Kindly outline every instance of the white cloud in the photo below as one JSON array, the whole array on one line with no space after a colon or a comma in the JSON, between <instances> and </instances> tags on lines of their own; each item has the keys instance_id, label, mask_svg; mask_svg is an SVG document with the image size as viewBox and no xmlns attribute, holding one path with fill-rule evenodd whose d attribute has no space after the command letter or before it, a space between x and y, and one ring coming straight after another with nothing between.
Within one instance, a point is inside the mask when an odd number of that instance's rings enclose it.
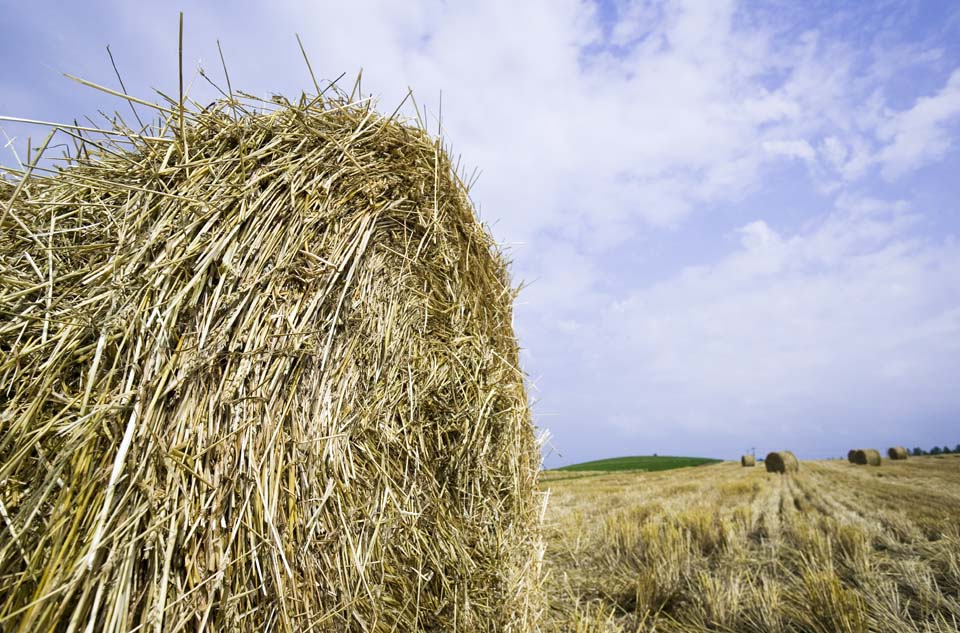
<instances>
[{"instance_id":1,"label":"white cloud","mask_svg":"<svg viewBox=\"0 0 960 633\"><path fill-rule=\"evenodd\" d=\"M736 199L760 186L766 169L797 158L810 163L819 149L824 169L847 180L857 180L879 161L890 174L916 166L950 146L939 134L955 108L956 82L902 114L888 109L875 89L858 78L857 53L811 29L789 38L764 23L736 19L743 9L734 2L637 1L615 3L616 20L606 35L595 5L577 0L432 4L371 1L308 5L287 0L230 13L197 7L186 12L187 64L201 63L212 77L220 74L215 39L221 39L235 85L259 93L292 91L311 84L292 35L299 31L319 75L330 79L346 71L346 84L362 66L366 88L383 97L383 109L391 109L412 86L419 102L436 112L441 91L444 97L444 124L455 149L484 171L475 193L504 240L530 243L544 230L563 230L599 247L630 239L648 225L676 226L696 208ZM143 22L141 8L115 2L110 21L94 22L89 38L98 48L111 39L129 83L142 95L146 78L167 92L175 80L173 20ZM77 70L75 57L62 45L50 48L58 57L41 61L59 70ZM99 71L92 79L114 84L105 56L100 53ZM912 64L930 58L931 52L910 47ZM894 72L892 64L875 62L873 76ZM208 99L209 91L201 80L193 88L199 99ZM128 27L106 32L111 21ZM44 17L69 22L70 15ZM870 53L878 59L889 46Z\"/></svg>"},{"instance_id":2,"label":"white cloud","mask_svg":"<svg viewBox=\"0 0 960 633\"><path fill-rule=\"evenodd\" d=\"M917 97L909 108L899 110L886 105L876 89L856 107L851 107L848 113L858 120L829 129L829 133L818 144L821 163L828 173L834 173L845 182L856 182L869 174L871 169L877 169L887 181L894 181L924 166L940 159L954 146L960 114L960 69L956 69L949 77L942 88L933 95Z\"/></svg>"},{"instance_id":3,"label":"white cloud","mask_svg":"<svg viewBox=\"0 0 960 633\"><path fill-rule=\"evenodd\" d=\"M748 251L757 251L774 247L778 247L782 241L779 235L762 220L756 220L744 226L738 230L742 237L741 242L743 247Z\"/></svg>"},{"instance_id":4,"label":"white cloud","mask_svg":"<svg viewBox=\"0 0 960 633\"><path fill-rule=\"evenodd\" d=\"M763 149L770 154L784 157L801 159L807 161L813 161L815 158L815 151L806 140L772 140L762 142Z\"/></svg>"},{"instance_id":5,"label":"white cloud","mask_svg":"<svg viewBox=\"0 0 960 633\"><path fill-rule=\"evenodd\" d=\"M913 107L906 111L893 114L880 128L878 136L885 144L878 156L885 177L893 179L928 162L938 159L953 145L954 131L948 127L960 117L960 68L951 75L942 90L932 97L920 97Z\"/></svg>"},{"instance_id":6,"label":"white cloud","mask_svg":"<svg viewBox=\"0 0 960 633\"><path fill-rule=\"evenodd\" d=\"M835 136L827 136L822 142L820 146L820 150L828 164L835 169L839 170L843 167L850 153L848 148Z\"/></svg>"},{"instance_id":7,"label":"white cloud","mask_svg":"<svg viewBox=\"0 0 960 633\"><path fill-rule=\"evenodd\" d=\"M910 237L908 230L914 217L902 203L846 198L843 205L813 227L782 237L760 219L740 228L741 246L707 266L691 267L611 303L591 333L575 342L583 347L587 368L575 375L585 393L595 394L596 406L612 410L638 438L647 438L647 424L667 425L679 439L689 434L724 432L776 443L788 437L807 450L824 443L811 428L816 422L837 427L841 447L849 435L884 431L894 435L896 426L908 421L922 428L924 415L944 406L960 407L960 394L952 387L953 376L960 374L960 310L955 299L960 291L960 244L950 239L930 243ZM774 420L782 431L773 433L766 427Z\"/></svg>"}]
</instances>

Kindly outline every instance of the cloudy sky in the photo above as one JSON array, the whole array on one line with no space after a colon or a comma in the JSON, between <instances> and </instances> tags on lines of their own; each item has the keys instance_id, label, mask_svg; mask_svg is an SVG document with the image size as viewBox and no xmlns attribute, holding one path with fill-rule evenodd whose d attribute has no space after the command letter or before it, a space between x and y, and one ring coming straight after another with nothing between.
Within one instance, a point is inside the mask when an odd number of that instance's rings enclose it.
<instances>
[{"instance_id":1,"label":"cloudy sky","mask_svg":"<svg viewBox=\"0 0 960 633\"><path fill-rule=\"evenodd\" d=\"M293 34L299 32L317 74L330 79L363 71L363 91L380 97L380 110L391 113L409 88L432 114L441 106L447 143L482 175L472 194L483 219L514 259L514 278L526 283L515 316L539 426L552 432L549 466L608 456L652 453L735 457L754 446L759 453L788 446L802 457L841 456L852 445L956 445L960 440L960 12L955 2L610 1L344 2L69 3L0 1L5 34L0 41L0 114L63 122L128 106L63 78L63 71L118 88L105 47L110 45L129 92L144 97L177 91L177 10L185 10L185 62L197 101L213 100L198 70L223 83L216 41L220 40L234 87L259 95L296 94L313 86ZM2 122L3 163L10 165L30 134L41 140L45 131Z\"/></svg>"}]
</instances>

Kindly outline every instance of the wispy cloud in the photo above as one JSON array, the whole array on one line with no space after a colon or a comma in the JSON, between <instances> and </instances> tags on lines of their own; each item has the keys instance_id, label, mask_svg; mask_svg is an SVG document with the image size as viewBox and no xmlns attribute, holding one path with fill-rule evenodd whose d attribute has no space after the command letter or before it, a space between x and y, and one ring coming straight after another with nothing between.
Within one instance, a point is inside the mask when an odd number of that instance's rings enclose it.
<instances>
[{"instance_id":1,"label":"wispy cloud","mask_svg":"<svg viewBox=\"0 0 960 633\"><path fill-rule=\"evenodd\" d=\"M920 218L903 203L843 197L837 208L805 229L785 236L758 219L738 229L739 246L710 265L684 268L668 278L609 302L592 323L574 329L558 318L548 336L564 336L582 363L560 378L558 410L574 409L587 420L591 411L615 411L610 419L635 431L642 446L656 441L663 450L679 450L695 436L716 436L775 446L785 442L809 452L824 451L823 433L829 432L841 446L855 437L872 436L892 440L905 426L960 406L960 396L950 384L960 370L960 244L954 239L928 241L911 237L911 228ZM666 424L675 434L668 444L655 438Z\"/></svg>"},{"instance_id":2,"label":"wispy cloud","mask_svg":"<svg viewBox=\"0 0 960 633\"><path fill-rule=\"evenodd\" d=\"M906 111L893 113L879 126L878 137L884 144L878 154L877 160L882 166L884 176L891 179L896 178L927 163L941 158L954 144L960 117L960 70L955 70L942 89L936 95L920 97L912 107Z\"/></svg>"}]
</instances>

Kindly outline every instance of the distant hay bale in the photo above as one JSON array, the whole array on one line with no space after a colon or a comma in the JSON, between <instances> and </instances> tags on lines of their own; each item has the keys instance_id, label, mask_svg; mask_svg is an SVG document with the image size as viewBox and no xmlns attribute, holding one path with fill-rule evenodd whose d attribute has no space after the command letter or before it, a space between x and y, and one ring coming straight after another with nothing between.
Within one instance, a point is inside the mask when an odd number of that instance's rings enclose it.
<instances>
[{"instance_id":1,"label":"distant hay bale","mask_svg":"<svg viewBox=\"0 0 960 633\"><path fill-rule=\"evenodd\" d=\"M159 108L162 126L139 134L125 128L87 142L71 165L49 177L27 179L7 209L14 187L4 183L0 252L0 494L6 510L0 526L0 628L13 630L274 631L533 631L539 615L540 501L535 489L540 460L511 322L514 294L505 259L475 215L466 190L440 143L421 128L380 116L369 103L338 94L291 103L227 100L181 117L176 106Z\"/></svg>"},{"instance_id":2,"label":"distant hay bale","mask_svg":"<svg viewBox=\"0 0 960 633\"><path fill-rule=\"evenodd\" d=\"M894 460L904 460L908 459L908 452L906 448L901 446L895 447L889 447L887 452L889 459Z\"/></svg>"},{"instance_id":3,"label":"distant hay bale","mask_svg":"<svg viewBox=\"0 0 960 633\"><path fill-rule=\"evenodd\" d=\"M741 458L741 465L744 467L751 467L755 466L756 462L754 455L743 455Z\"/></svg>"},{"instance_id":4,"label":"distant hay bale","mask_svg":"<svg viewBox=\"0 0 960 633\"><path fill-rule=\"evenodd\" d=\"M881 457L879 452L875 449L856 449L854 452L853 460L855 464L862 465L881 466Z\"/></svg>"},{"instance_id":5,"label":"distant hay bale","mask_svg":"<svg viewBox=\"0 0 960 633\"><path fill-rule=\"evenodd\" d=\"M798 472L799 468L799 461L793 453L789 451L779 451L768 453L764 460L767 472L784 473L791 473Z\"/></svg>"},{"instance_id":6,"label":"distant hay bale","mask_svg":"<svg viewBox=\"0 0 960 633\"><path fill-rule=\"evenodd\" d=\"M848 462L853 463L855 463L854 456L856 452L856 449L850 449L848 452L847 456Z\"/></svg>"}]
</instances>

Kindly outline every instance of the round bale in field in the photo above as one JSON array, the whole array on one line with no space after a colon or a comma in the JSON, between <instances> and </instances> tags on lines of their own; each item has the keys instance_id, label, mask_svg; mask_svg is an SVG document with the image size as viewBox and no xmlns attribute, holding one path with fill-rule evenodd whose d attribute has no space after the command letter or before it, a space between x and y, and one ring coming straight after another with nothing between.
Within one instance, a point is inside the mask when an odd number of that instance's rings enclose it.
<instances>
[{"instance_id":1,"label":"round bale in field","mask_svg":"<svg viewBox=\"0 0 960 633\"><path fill-rule=\"evenodd\" d=\"M513 296L507 261L473 210L467 191L439 138L333 89L330 96L256 101L229 99L195 111L158 105L159 126L137 134L126 126L90 141L64 169L3 189L4 223L0 235L0 383L0 493L20 502L6 505L5 517L18 533L0 540L0 621L18 630L270 631L532 631L537 629L540 538L537 478L540 460L512 326Z\"/></svg>"},{"instance_id":2,"label":"round bale in field","mask_svg":"<svg viewBox=\"0 0 960 633\"><path fill-rule=\"evenodd\" d=\"M855 459L854 458L856 451L856 449L851 449L848 451L847 458L849 463L855 463Z\"/></svg>"},{"instance_id":3,"label":"round bale in field","mask_svg":"<svg viewBox=\"0 0 960 633\"><path fill-rule=\"evenodd\" d=\"M767 472L783 473L791 473L799 471L799 461L793 453L785 450L768 453L764 461Z\"/></svg>"},{"instance_id":4,"label":"round bale in field","mask_svg":"<svg viewBox=\"0 0 960 633\"><path fill-rule=\"evenodd\" d=\"M744 467L754 467L756 463L755 457L752 455L743 455L741 458L741 465Z\"/></svg>"},{"instance_id":5,"label":"round bale in field","mask_svg":"<svg viewBox=\"0 0 960 633\"><path fill-rule=\"evenodd\" d=\"M854 463L858 465L862 465L881 466L881 457L879 452L875 449L858 449L854 451Z\"/></svg>"},{"instance_id":6,"label":"round bale in field","mask_svg":"<svg viewBox=\"0 0 960 633\"><path fill-rule=\"evenodd\" d=\"M908 459L908 452L906 448L901 446L891 447L887 451L889 459L894 460L904 460Z\"/></svg>"}]
</instances>

